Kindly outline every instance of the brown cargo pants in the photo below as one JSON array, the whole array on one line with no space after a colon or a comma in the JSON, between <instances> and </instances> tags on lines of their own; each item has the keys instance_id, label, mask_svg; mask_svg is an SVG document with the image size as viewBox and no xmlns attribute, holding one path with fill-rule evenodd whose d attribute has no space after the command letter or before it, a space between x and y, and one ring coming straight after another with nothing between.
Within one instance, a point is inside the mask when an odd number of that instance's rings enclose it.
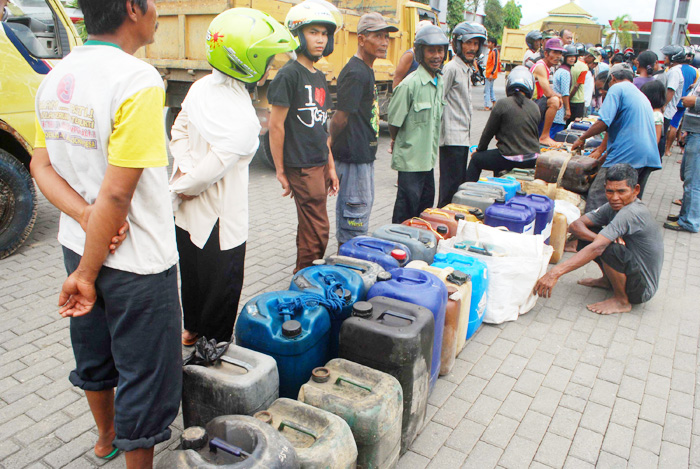
<instances>
[{"instance_id":1,"label":"brown cargo pants","mask_svg":"<svg viewBox=\"0 0 700 469\"><path fill-rule=\"evenodd\" d=\"M326 165L318 167L302 168L285 167L285 173L289 182L297 209L298 221L298 226L296 242L297 246L297 258L294 273L311 265L313 261L324 256L329 237L329 222L326 205L328 189L330 181Z\"/></svg>"}]
</instances>

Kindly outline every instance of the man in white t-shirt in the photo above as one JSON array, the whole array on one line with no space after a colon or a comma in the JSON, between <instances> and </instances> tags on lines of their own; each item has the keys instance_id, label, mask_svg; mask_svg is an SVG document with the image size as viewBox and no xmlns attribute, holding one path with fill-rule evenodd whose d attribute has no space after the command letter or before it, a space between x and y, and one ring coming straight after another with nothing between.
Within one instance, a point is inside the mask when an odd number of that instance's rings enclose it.
<instances>
[{"instance_id":1,"label":"man in white t-shirt","mask_svg":"<svg viewBox=\"0 0 700 469\"><path fill-rule=\"evenodd\" d=\"M63 247L64 261L68 275L59 297L60 315L70 318L71 339L76 365L69 378L72 384L84 390L99 433L94 456L104 459L114 458L120 450L125 451L127 468L152 467L154 445L171 439L169 426L178 414L182 382L182 360L180 342L181 319L177 285L177 253L171 203L167 185L167 157L162 113L165 95L162 79L153 67L132 56L140 47L153 42L157 21L155 0L80 0L90 40L76 48L49 73L40 86L36 97L37 135L31 170L42 192L61 212L58 240ZM130 228L124 240L124 230L127 219Z\"/></svg>"},{"instance_id":2,"label":"man in white t-shirt","mask_svg":"<svg viewBox=\"0 0 700 469\"><path fill-rule=\"evenodd\" d=\"M665 63L667 70L664 75L667 89L666 96L666 104L664 112L664 121L663 134L658 146L662 150L666 148L667 137L671 123L677 111L677 106L683 94L684 88L684 78L682 68L682 64L686 59L685 49L679 45L669 45L662 48L661 52L665 57Z\"/></svg>"}]
</instances>

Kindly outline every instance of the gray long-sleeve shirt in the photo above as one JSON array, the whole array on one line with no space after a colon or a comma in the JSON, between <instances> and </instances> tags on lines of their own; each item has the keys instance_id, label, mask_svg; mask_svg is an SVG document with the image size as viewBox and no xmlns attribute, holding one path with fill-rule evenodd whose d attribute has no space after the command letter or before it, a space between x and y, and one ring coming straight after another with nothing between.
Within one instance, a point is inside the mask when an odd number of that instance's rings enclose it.
<instances>
[{"instance_id":1,"label":"gray long-sleeve shirt","mask_svg":"<svg viewBox=\"0 0 700 469\"><path fill-rule=\"evenodd\" d=\"M697 99L694 107L687 108L686 112L684 116L682 129L687 132L694 133L700 133L700 99ZM695 96L700 96L700 83L693 91L690 95Z\"/></svg>"}]
</instances>

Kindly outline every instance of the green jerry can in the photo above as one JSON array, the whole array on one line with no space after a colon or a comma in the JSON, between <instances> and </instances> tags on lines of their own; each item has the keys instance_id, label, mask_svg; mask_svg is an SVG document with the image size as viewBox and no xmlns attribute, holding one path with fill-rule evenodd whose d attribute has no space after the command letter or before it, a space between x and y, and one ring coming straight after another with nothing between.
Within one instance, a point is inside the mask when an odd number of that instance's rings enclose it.
<instances>
[{"instance_id":1,"label":"green jerry can","mask_svg":"<svg viewBox=\"0 0 700 469\"><path fill-rule=\"evenodd\" d=\"M386 373L343 359L330 360L324 367L314 369L310 380L300 388L299 401L335 414L347 422L353 434L358 450L357 465L358 469L388 469L396 467L400 453L403 404L403 395L401 385L397 379Z\"/></svg>"},{"instance_id":2,"label":"green jerry can","mask_svg":"<svg viewBox=\"0 0 700 469\"><path fill-rule=\"evenodd\" d=\"M343 419L331 413L298 401L286 398L279 398L267 410L256 413L255 417L264 422L269 424L291 443L295 450L301 469L356 469L357 457L357 447L349 426Z\"/></svg>"}]
</instances>

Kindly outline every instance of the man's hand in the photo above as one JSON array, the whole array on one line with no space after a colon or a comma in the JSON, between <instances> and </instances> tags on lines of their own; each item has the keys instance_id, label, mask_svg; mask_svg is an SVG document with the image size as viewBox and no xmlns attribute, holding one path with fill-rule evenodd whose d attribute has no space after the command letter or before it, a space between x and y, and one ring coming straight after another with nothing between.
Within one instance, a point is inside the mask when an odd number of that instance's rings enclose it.
<instances>
[{"instance_id":1,"label":"man's hand","mask_svg":"<svg viewBox=\"0 0 700 469\"><path fill-rule=\"evenodd\" d=\"M120 228L115 236L111 238L110 243L109 249L111 254L115 253L117 249L123 242L126 239L127 233L130 227L129 223L125 220L123 224ZM87 233L88 220L94 208L94 205L86 205L83 210L80 217L80 224L82 229Z\"/></svg>"},{"instance_id":2,"label":"man's hand","mask_svg":"<svg viewBox=\"0 0 700 469\"><path fill-rule=\"evenodd\" d=\"M698 96L687 96L682 98L681 97L683 106L687 108L694 107L696 103L697 97Z\"/></svg>"},{"instance_id":3,"label":"man's hand","mask_svg":"<svg viewBox=\"0 0 700 469\"><path fill-rule=\"evenodd\" d=\"M550 298L553 289L557 282L559 277L554 273L550 271L540 278L534 288L533 292L539 296L546 298Z\"/></svg>"},{"instance_id":4,"label":"man's hand","mask_svg":"<svg viewBox=\"0 0 700 469\"><path fill-rule=\"evenodd\" d=\"M564 119L567 120L571 117L571 112L570 108L568 108L565 110L565 114Z\"/></svg>"},{"instance_id":5,"label":"man's hand","mask_svg":"<svg viewBox=\"0 0 700 469\"><path fill-rule=\"evenodd\" d=\"M290 198L293 198L293 195L290 184L286 175L284 172L277 172L276 175L277 180L279 181L282 187L283 191L282 197L290 196Z\"/></svg>"},{"instance_id":6,"label":"man's hand","mask_svg":"<svg viewBox=\"0 0 700 469\"><path fill-rule=\"evenodd\" d=\"M96 292L94 282L82 278L77 271L69 276L64 283L59 298L59 314L63 317L78 317L88 314L92 309L96 301Z\"/></svg>"},{"instance_id":7,"label":"man's hand","mask_svg":"<svg viewBox=\"0 0 700 469\"><path fill-rule=\"evenodd\" d=\"M585 144L585 140L579 137L573 144L571 148L571 150L572 152L583 148Z\"/></svg>"},{"instance_id":8,"label":"man's hand","mask_svg":"<svg viewBox=\"0 0 700 469\"><path fill-rule=\"evenodd\" d=\"M599 146L592 152L588 155L591 158L595 159L599 161L602 157L604 152L603 151L601 147Z\"/></svg>"},{"instance_id":9,"label":"man's hand","mask_svg":"<svg viewBox=\"0 0 700 469\"><path fill-rule=\"evenodd\" d=\"M388 152L389 154L393 154L393 150L395 142L395 141L393 138L390 143L390 146Z\"/></svg>"},{"instance_id":10,"label":"man's hand","mask_svg":"<svg viewBox=\"0 0 700 469\"><path fill-rule=\"evenodd\" d=\"M333 196L337 195L339 188L339 181L335 169L329 169L329 185L327 189L329 196Z\"/></svg>"}]
</instances>

